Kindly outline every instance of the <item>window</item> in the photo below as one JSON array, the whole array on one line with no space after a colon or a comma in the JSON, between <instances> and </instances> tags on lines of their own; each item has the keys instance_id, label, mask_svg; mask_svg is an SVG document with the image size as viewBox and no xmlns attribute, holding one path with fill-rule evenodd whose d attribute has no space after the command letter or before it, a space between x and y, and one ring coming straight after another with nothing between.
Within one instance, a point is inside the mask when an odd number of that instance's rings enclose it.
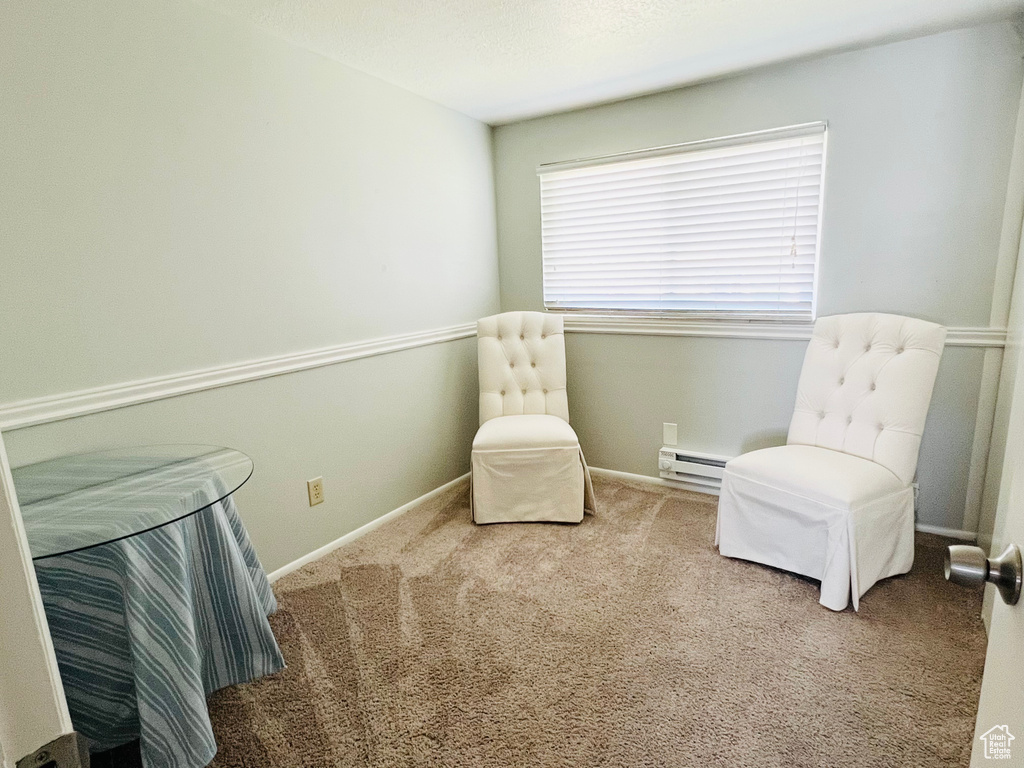
<instances>
[{"instance_id":1,"label":"window","mask_svg":"<svg viewBox=\"0 0 1024 768\"><path fill-rule=\"evenodd\" d=\"M813 320L825 147L825 124L811 124L594 159L540 166L544 303L549 309L685 313L693 316L790 320Z\"/></svg>"}]
</instances>

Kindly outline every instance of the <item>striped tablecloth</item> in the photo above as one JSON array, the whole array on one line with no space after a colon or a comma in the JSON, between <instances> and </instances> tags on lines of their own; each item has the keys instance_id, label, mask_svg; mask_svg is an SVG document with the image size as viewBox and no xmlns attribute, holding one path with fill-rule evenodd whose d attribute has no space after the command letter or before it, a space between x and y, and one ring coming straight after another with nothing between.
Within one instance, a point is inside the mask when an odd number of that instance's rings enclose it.
<instances>
[{"instance_id":1,"label":"striped tablecloth","mask_svg":"<svg viewBox=\"0 0 1024 768\"><path fill-rule=\"evenodd\" d=\"M276 601L230 496L184 519L144 533L90 549L35 561L36 571L74 728L92 741L94 752L140 739L143 764L149 768L199 768L211 762L217 750L206 706L206 696L216 689L278 671L285 664L266 617L276 610Z\"/></svg>"}]
</instances>

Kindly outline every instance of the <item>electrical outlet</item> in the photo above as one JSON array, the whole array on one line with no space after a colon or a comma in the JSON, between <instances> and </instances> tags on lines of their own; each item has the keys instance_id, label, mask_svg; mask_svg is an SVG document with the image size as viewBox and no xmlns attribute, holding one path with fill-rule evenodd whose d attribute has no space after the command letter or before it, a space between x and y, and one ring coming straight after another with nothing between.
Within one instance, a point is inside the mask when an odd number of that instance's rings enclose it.
<instances>
[{"instance_id":1,"label":"electrical outlet","mask_svg":"<svg viewBox=\"0 0 1024 768\"><path fill-rule=\"evenodd\" d=\"M663 446L675 447L678 443L677 432L677 423L663 423Z\"/></svg>"},{"instance_id":2,"label":"electrical outlet","mask_svg":"<svg viewBox=\"0 0 1024 768\"><path fill-rule=\"evenodd\" d=\"M323 477L318 477L307 481L307 487L310 507L315 506L324 502Z\"/></svg>"}]
</instances>

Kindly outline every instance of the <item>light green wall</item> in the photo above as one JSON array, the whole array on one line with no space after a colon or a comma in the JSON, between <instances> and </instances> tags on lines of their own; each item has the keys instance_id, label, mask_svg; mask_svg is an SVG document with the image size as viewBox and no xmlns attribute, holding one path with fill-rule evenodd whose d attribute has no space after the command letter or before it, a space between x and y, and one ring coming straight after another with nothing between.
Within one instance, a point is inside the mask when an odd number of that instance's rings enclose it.
<instances>
[{"instance_id":1,"label":"light green wall","mask_svg":"<svg viewBox=\"0 0 1024 768\"><path fill-rule=\"evenodd\" d=\"M535 171L541 163L612 153L824 119L830 124L820 270L819 315L856 311L886 311L921 317L951 326L988 326L1016 115L1022 81L1021 42L1009 24L995 24L777 67L699 86L499 127L494 131L502 310L542 308L538 182ZM794 342L569 334L570 408L589 460L593 465L655 476L662 421L679 422L680 446L732 455L785 440L803 348ZM961 529L983 356L980 350L949 348L942 363L921 455L921 523Z\"/></svg>"},{"instance_id":2,"label":"light green wall","mask_svg":"<svg viewBox=\"0 0 1024 768\"><path fill-rule=\"evenodd\" d=\"M461 323L494 312L498 304L490 130L485 125L184 0L117 0L81 4L14 0L0 4L0 252L0 403ZM476 420L475 349L466 339L244 384L4 434L13 465L75 451L138 443L189 441L236 446L256 459L256 474L239 495L240 510L267 568L274 569L465 472ZM323 474L327 503L308 509L305 480Z\"/></svg>"},{"instance_id":3,"label":"light green wall","mask_svg":"<svg viewBox=\"0 0 1024 768\"><path fill-rule=\"evenodd\" d=\"M0 206L0 327L5 331L0 350L0 402L443 326L476 318L496 307L497 296L490 130L483 124L185 0L109 0L71 4L6 0L0 7Z\"/></svg>"}]
</instances>

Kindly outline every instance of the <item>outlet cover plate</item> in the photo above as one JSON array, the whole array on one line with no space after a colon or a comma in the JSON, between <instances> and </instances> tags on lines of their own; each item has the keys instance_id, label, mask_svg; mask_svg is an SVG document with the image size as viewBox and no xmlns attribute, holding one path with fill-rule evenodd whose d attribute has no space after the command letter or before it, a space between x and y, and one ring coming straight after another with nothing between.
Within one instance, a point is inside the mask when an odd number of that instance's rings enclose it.
<instances>
[{"instance_id":1,"label":"outlet cover plate","mask_svg":"<svg viewBox=\"0 0 1024 768\"><path fill-rule=\"evenodd\" d=\"M667 446L678 446L677 427L677 423L663 423L663 438L662 445Z\"/></svg>"},{"instance_id":2,"label":"outlet cover plate","mask_svg":"<svg viewBox=\"0 0 1024 768\"><path fill-rule=\"evenodd\" d=\"M307 488L309 500L309 506L315 506L324 502L323 481L323 477L318 477L307 481Z\"/></svg>"}]
</instances>

